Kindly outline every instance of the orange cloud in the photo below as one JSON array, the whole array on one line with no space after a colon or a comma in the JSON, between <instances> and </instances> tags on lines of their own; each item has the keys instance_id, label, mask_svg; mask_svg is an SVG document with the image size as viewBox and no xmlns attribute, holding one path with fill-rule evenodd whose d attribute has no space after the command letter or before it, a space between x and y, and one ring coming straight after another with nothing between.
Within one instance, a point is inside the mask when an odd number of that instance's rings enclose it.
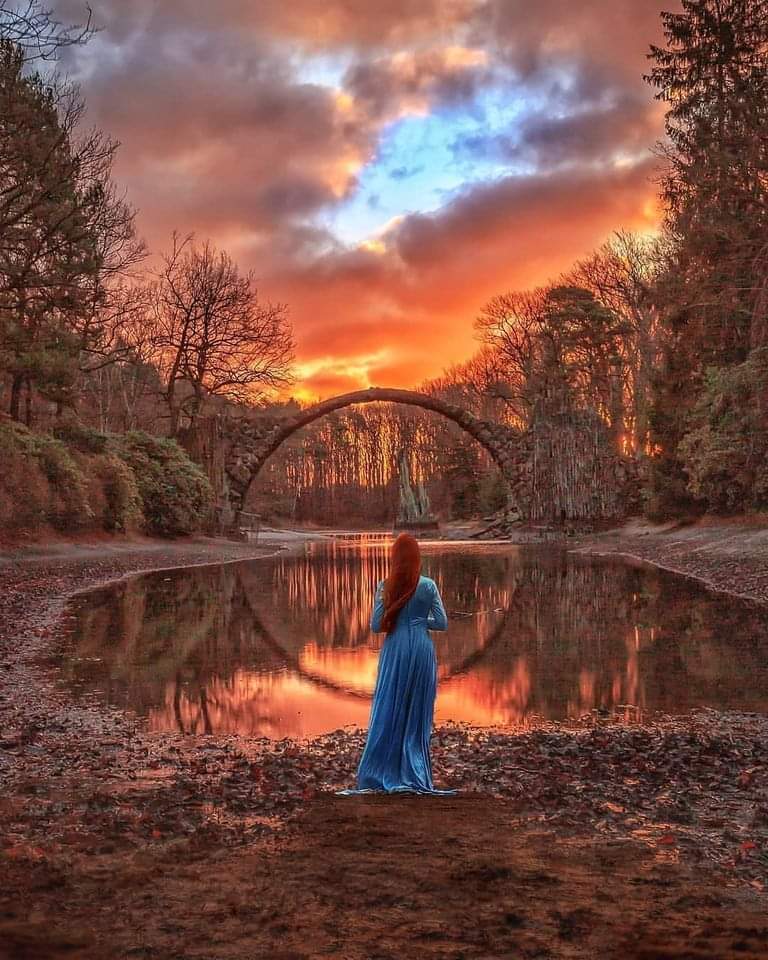
<instances>
[{"instance_id":1,"label":"orange cloud","mask_svg":"<svg viewBox=\"0 0 768 960\"><path fill-rule=\"evenodd\" d=\"M333 354L339 366L363 352L389 346L389 362L371 366L357 386L378 385L409 386L436 375L447 365L463 360L476 348L471 323L484 302L497 292L536 285L556 276L619 229L648 230L656 224L652 160L634 167L507 179L468 191L435 215L406 217L394 230L386 254L343 252L293 264L288 272L278 264L267 285L290 301L302 359Z\"/></svg>"}]
</instances>

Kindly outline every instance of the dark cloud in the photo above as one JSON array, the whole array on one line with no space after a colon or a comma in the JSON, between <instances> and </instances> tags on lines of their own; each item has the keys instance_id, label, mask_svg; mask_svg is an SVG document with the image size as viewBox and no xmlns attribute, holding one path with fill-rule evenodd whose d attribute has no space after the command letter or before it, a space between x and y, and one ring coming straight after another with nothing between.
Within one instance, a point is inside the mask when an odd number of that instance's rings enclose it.
<instances>
[{"instance_id":1,"label":"dark cloud","mask_svg":"<svg viewBox=\"0 0 768 960\"><path fill-rule=\"evenodd\" d=\"M116 39L130 38L136 31L159 32L175 31L202 32L232 30L247 40L256 37L270 36L313 50L384 49L433 38L437 34L461 34L481 4L475 0L356 0L227 0L223 3L203 2L199 0L91 0L97 25ZM69 22L78 22L88 15L83 0L57 0L55 7L61 18Z\"/></svg>"},{"instance_id":2,"label":"dark cloud","mask_svg":"<svg viewBox=\"0 0 768 960\"><path fill-rule=\"evenodd\" d=\"M295 311L304 318L298 340L304 356L336 356L341 368L390 345L398 359L369 364L371 380L382 385L396 381L403 386L437 374L444 365L459 361L475 348L471 322L484 302L497 292L544 283L608 237L616 229L649 229L655 222L653 168L651 161L637 167L608 169L579 174L551 174L528 178L511 177L466 191L437 214L408 216L387 236L388 246L383 254L363 251L330 253L311 261L282 265L270 276L270 284L289 295ZM400 364L403 371L418 367L423 373L418 379L396 378L393 370Z\"/></svg>"},{"instance_id":3,"label":"dark cloud","mask_svg":"<svg viewBox=\"0 0 768 960\"><path fill-rule=\"evenodd\" d=\"M425 170L425 165L417 165L415 166L402 166L395 168L390 171L389 176L394 180L405 180L417 175Z\"/></svg>"},{"instance_id":4,"label":"dark cloud","mask_svg":"<svg viewBox=\"0 0 768 960\"><path fill-rule=\"evenodd\" d=\"M379 0L330 0L324 4L314 0L260 0L259 13L265 23L280 34L293 38L310 47L350 47L376 49L391 47L441 36L461 35L466 29L467 23L479 6L477 0L393 0L386 2Z\"/></svg>"},{"instance_id":5,"label":"dark cloud","mask_svg":"<svg viewBox=\"0 0 768 960\"><path fill-rule=\"evenodd\" d=\"M528 176L513 176L469 189L438 213L431 215L414 214L406 218L396 231L395 244L400 259L413 271L434 270L443 264L452 271L481 273L483 262L496 263L500 256L518 264L545 253L554 257L576 237L593 235L595 223L604 222L608 213L618 227L637 216L637 202L650 188L653 163L649 162L626 169L608 168L596 171ZM469 259L465 255L468 250L473 252Z\"/></svg>"},{"instance_id":6,"label":"dark cloud","mask_svg":"<svg viewBox=\"0 0 768 960\"><path fill-rule=\"evenodd\" d=\"M643 97L619 93L613 102L580 105L573 113L557 116L548 113L537 113L519 122L508 133L473 134L456 140L453 149L459 157L494 157L503 162L532 166L540 170L561 166L579 166L585 164L600 163L645 153L662 132L663 113L658 104Z\"/></svg>"},{"instance_id":7,"label":"dark cloud","mask_svg":"<svg viewBox=\"0 0 768 960\"><path fill-rule=\"evenodd\" d=\"M80 75L89 106L89 119L107 130L121 141L116 174L142 212L141 225L154 246L174 228L230 236L237 231L279 233L345 196L355 185L357 171L375 146L376 131L362 115L353 116L330 88L296 81L287 63L266 43L247 45L228 36L191 36L168 33L145 34L115 51L102 35L71 64L75 76Z\"/></svg>"},{"instance_id":8,"label":"dark cloud","mask_svg":"<svg viewBox=\"0 0 768 960\"><path fill-rule=\"evenodd\" d=\"M660 133L662 116L656 105L649 105L646 100L628 96L607 107L589 110L560 118L541 116L531 118L522 125L519 141L510 156L521 155L540 168L544 167L597 161L647 150Z\"/></svg>"},{"instance_id":9,"label":"dark cloud","mask_svg":"<svg viewBox=\"0 0 768 960\"><path fill-rule=\"evenodd\" d=\"M396 116L405 107L425 108L430 105L449 106L470 103L490 75L485 52L456 46L443 49L402 53L386 58L357 63L348 70L344 78L344 87L366 113L373 118L386 120Z\"/></svg>"},{"instance_id":10,"label":"dark cloud","mask_svg":"<svg viewBox=\"0 0 768 960\"><path fill-rule=\"evenodd\" d=\"M471 40L494 48L498 56L523 76L547 74L555 63L576 67L582 71L607 69L614 78L620 76L631 85L641 84L649 45L662 37L659 15L662 10L674 10L680 6L679 0L550 0L484 0L476 5L471 18Z\"/></svg>"}]
</instances>

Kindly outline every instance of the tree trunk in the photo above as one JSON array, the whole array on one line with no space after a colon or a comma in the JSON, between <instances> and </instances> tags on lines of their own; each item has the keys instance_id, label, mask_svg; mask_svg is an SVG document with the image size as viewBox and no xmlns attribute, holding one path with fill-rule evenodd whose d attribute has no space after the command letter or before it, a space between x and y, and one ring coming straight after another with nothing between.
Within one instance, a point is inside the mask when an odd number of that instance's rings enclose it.
<instances>
[{"instance_id":1,"label":"tree trunk","mask_svg":"<svg viewBox=\"0 0 768 960\"><path fill-rule=\"evenodd\" d=\"M173 387L169 387L166 397L169 406L170 422L170 434L171 438L176 438L179 432L180 410L175 401L175 391Z\"/></svg>"},{"instance_id":2,"label":"tree trunk","mask_svg":"<svg viewBox=\"0 0 768 960\"><path fill-rule=\"evenodd\" d=\"M31 380L27 378L25 382L25 421L28 428L32 428L33 422L32 395L32 389Z\"/></svg>"},{"instance_id":3,"label":"tree trunk","mask_svg":"<svg viewBox=\"0 0 768 960\"><path fill-rule=\"evenodd\" d=\"M11 389L9 413L12 418L17 421L21 421L20 412L21 392L24 380L23 376L19 375L14 375L12 382Z\"/></svg>"},{"instance_id":4,"label":"tree trunk","mask_svg":"<svg viewBox=\"0 0 768 960\"><path fill-rule=\"evenodd\" d=\"M648 308L644 307L638 313L638 365L634 381L635 454L638 459L644 459L647 455L649 436L649 410L651 390L651 377L654 361L653 348L653 316Z\"/></svg>"}]
</instances>

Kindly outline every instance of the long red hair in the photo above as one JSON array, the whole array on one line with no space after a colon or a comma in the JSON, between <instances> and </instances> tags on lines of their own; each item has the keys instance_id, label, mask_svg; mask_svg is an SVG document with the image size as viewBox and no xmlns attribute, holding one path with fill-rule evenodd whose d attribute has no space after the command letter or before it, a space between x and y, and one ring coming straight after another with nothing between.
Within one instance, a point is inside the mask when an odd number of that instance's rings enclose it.
<instances>
[{"instance_id":1,"label":"long red hair","mask_svg":"<svg viewBox=\"0 0 768 960\"><path fill-rule=\"evenodd\" d=\"M393 629L399 613L414 593L418 585L421 568L421 555L418 541L410 534L401 532L392 545L390 561L390 571L384 583L384 606L385 610L382 620L383 629L388 633Z\"/></svg>"}]
</instances>

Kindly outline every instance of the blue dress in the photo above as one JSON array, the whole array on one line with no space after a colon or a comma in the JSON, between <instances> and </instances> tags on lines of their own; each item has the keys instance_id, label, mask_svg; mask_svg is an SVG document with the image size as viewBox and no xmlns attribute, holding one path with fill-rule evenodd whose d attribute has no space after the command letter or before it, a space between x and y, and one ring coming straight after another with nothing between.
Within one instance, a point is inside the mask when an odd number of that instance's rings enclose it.
<instances>
[{"instance_id":1,"label":"blue dress","mask_svg":"<svg viewBox=\"0 0 768 960\"><path fill-rule=\"evenodd\" d=\"M357 771L357 790L348 792L380 792L455 793L451 790L436 790L433 785L429 747L437 682L437 666L435 650L428 630L447 630L447 616L436 584L429 577L421 576L415 592L400 612L393 630L387 636L381 650L366 745ZM381 632L384 609L384 582L377 587L370 625L372 631Z\"/></svg>"}]
</instances>

